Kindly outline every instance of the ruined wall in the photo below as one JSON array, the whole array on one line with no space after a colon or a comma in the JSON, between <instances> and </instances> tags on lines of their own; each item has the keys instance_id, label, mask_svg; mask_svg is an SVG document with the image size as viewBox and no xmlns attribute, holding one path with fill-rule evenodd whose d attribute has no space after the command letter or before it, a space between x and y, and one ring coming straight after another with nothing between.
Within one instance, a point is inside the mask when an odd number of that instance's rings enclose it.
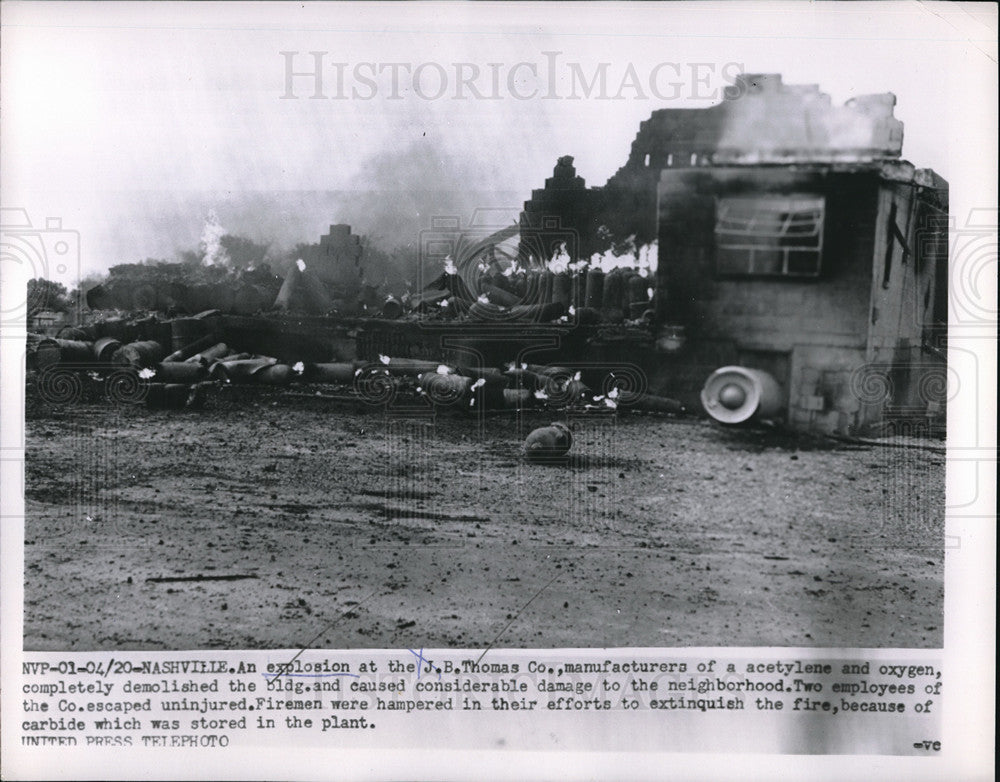
<instances>
[{"instance_id":1,"label":"ruined wall","mask_svg":"<svg viewBox=\"0 0 1000 782\"><path fill-rule=\"evenodd\" d=\"M586 187L585 180L577 175L571 156L565 156L558 159L552 177L546 179L544 188L532 190L532 198L525 202L520 221L522 237L519 253L523 258L534 258L540 261L549 261L563 243L572 261L588 257L597 250L597 229L605 198L600 189Z\"/></svg>"},{"instance_id":2,"label":"ruined wall","mask_svg":"<svg viewBox=\"0 0 1000 782\"><path fill-rule=\"evenodd\" d=\"M722 104L723 114L722 128L713 159L716 164L730 162L867 161L899 158L902 149L903 123L894 117L895 96L890 93L859 96L848 101L842 106L834 106L829 95L821 92L818 85L786 85L779 74L743 74L728 92L727 100Z\"/></svg>"},{"instance_id":3,"label":"ruined wall","mask_svg":"<svg viewBox=\"0 0 1000 782\"><path fill-rule=\"evenodd\" d=\"M882 421L887 415L919 416L943 413L946 378L942 359L923 347L944 324L942 281L947 268L946 233L947 184L928 172L916 172L908 163L876 163L802 167L742 166L663 171L659 190L660 262L657 278L660 323L684 325L689 340L681 353L666 357L660 373L675 384L675 392L689 402L711 371L728 363L767 369L788 392L788 421L798 427L845 433ZM750 198L782 199L790 194L804 200L823 198L822 246L817 276L735 273L720 264L725 236L720 218L728 201Z\"/></svg>"},{"instance_id":4,"label":"ruined wall","mask_svg":"<svg viewBox=\"0 0 1000 782\"><path fill-rule=\"evenodd\" d=\"M872 398L868 419L875 420L885 409L897 415L922 416L943 413L947 383L944 353L947 318L947 184L929 173L910 170L888 170L879 195L876 229L876 250L872 265L870 327L867 356L869 365L868 380Z\"/></svg>"},{"instance_id":5,"label":"ruined wall","mask_svg":"<svg viewBox=\"0 0 1000 782\"><path fill-rule=\"evenodd\" d=\"M330 225L329 233L320 237L320 242L312 257L306 261L320 279L329 284L360 288L363 272L361 265L362 248L359 236L352 233L350 225L342 224Z\"/></svg>"},{"instance_id":6,"label":"ruined wall","mask_svg":"<svg viewBox=\"0 0 1000 782\"><path fill-rule=\"evenodd\" d=\"M727 109L726 103L704 109L663 109L654 112L648 120L643 121L632 144L627 163L609 179L605 187L604 209L599 220L613 236L623 238L635 234L637 247L656 239L656 195L660 172L668 168L685 168L704 164L715 153L722 135Z\"/></svg>"},{"instance_id":7,"label":"ruined wall","mask_svg":"<svg viewBox=\"0 0 1000 782\"><path fill-rule=\"evenodd\" d=\"M842 431L856 424L858 408L851 400L850 379L853 370L864 363L868 338L868 317L879 186L878 170L868 168L839 171L826 167L804 169L753 166L665 170L660 183L660 260L658 274L659 322L685 326L688 342L680 353L666 358L664 373L673 376L674 392L693 405L706 376L721 365L738 364L764 369L774 375L790 395L789 418L795 424ZM817 277L802 277L729 273L719 270L716 231L720 199L764 196L781 198L789 194L824 198L822 244Z\"/></svg>"},{"instance_id":8,"label":"ruined wall","mask_svg":"<svg viewBox=\"0 0 1000 782\"><path fill-rule=\"evenodd\" d=\"M660 251L659 280L663 295L660 319L684 324L699 338L711 339L740 334L747 340L762 339L770 345L787 347L804 341L864 348L867 337L867 312L878 188L878 175L870 171L836 173L828 169L798 170L782 167L716 167L701 169L663 171L660 190ZM716 268L715 238L717 199L732 196L782 195L792 193L815 194L825 199L822 257L818 277L796 278L777 275L719 274Z\"/></svg>"},{"instance_id":9,"label":"ruined wall","mask_svg":"<svg viewBox=\"0 0 1000 782\"><path fill-rule=\"evenodd\" d=\"M657 236L656 198L660 172L665 169L699 167L704 165L838 161L873 161L899 158L902 146L904 124L893 116L895 97L891 93L859 96L838 107L815 85L786 85L779 74L742 74L721 103L704 109L659 109L641 123L625 164L608 180L602 191L592 190L589 202L580 179L571 189L548 179L545 190L534 192L524 211L535 219L547 209L552 209L582 234L582 247L603 253L612 242L634 235L636 247L652 242ZM606 236L587 235L602 225L608 230ZM554 190L561 190L562 200L555 198Z\"/></svg>"}]
</instances>

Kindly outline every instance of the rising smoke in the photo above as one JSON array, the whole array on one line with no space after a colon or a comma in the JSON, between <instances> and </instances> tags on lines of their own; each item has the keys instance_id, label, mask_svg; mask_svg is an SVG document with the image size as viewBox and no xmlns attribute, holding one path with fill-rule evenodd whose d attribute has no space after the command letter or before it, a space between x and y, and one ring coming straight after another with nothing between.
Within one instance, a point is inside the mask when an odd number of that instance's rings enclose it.
<instances>
[{"instance_id":1,"label":"rising smoke","mask_svg":"<svg viewBox=\"0 0 1000 782\"><path fill-rule=\"evenodd\" d=\"M372 244L387 250L399 248L419 248L421 232L430 229L434 217L458 217L465 226L477 209L518 209L525 193L503 192L496 186L506 180L502 166L493 156L474 157L423 136L402 147L372 155L363 162L353 180L351 190L342 194L336 221L350 223L356 232L368 236Z\"/></svg>"}]
</instances>

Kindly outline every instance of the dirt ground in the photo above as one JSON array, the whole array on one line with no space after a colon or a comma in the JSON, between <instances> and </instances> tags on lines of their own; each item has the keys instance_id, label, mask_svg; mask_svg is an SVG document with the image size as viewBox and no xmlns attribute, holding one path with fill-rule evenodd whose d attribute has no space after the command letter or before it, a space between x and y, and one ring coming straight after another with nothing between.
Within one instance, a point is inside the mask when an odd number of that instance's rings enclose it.
<instances>
[{"instance_id":1,"label":"dirt ground","mask_svg":"<svg viewBox=\"0 0 1000 782\"><path fill-rule=\"evenodd\" d=\"M233 390L205 410L174 412L95 404L29 408L26 425L25 649L34 650L254 648L481 648L722 646L937 647L942 646L944 457L939 440L922 447L844 446L758 431L726 430L702 420L633 415L569 417L575 436L570 458L554 464L527 464L518 452L525 433L554 415L468 417L386 412L285 393Z\"/></svg>"}]
</instances>

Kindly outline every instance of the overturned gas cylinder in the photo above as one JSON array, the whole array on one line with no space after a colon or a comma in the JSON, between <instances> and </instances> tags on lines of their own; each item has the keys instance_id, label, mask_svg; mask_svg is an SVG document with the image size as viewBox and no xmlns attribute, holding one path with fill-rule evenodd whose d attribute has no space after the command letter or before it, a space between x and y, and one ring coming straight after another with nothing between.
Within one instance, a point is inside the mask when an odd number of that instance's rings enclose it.
<instances>
[{"instance_id":1,"label":"overturned gas cylinder","mask_svg":"<svg viewBox=\"0 0 1000 782\"><path fill-rule=\"evenodd\" d=\"M209 365L215 361L226 357L230 352L229 347L224 343L218 343L210 347L185 359L188 363L199 363Z\"/></svg>"},{"instance_id":2,"label":"overturned gas cylinder","mask_svg":"<svg viewBox=\"0 0 1000 782\"><path fill-rule=\"evenodd\" d=\"M446 406L451 405L458 405L467 399L474 381L470 378L458 374L448 373L426 372L418 377L419 390L423 393L436 405Z\"/></svg>"},{"instance_id":3,"label":"overturned gas cylinder","mask_svg":"<svg viewBox=\"0 0 1000 782\"><path fill-rule=\"evenodd\" d=\"M191 384L204 379L208 373L205 365L183 362L169 362L163 361L152 368L156 382L168 384Z\"/></svg>"},{"instance_id":4,"label":"overturned gas cylinder","mask_svg":"<svg viewBox=\"0 0 1000 782\"><path fill-rule=\"evenodd\" d=\"M263 371L277 365L277 359L270 357L256 357L258 358L217 361L210 369L213 378L221 380L227 380L232 383L247 383L266 382L258 377ZM289 376L291 371L289 367Z\"/></svg>"},{"instance_id":5,"label":"overturned gas cylinder","mask_svg":"<svg viewBox=\"0 0 1000 782\"><path fill-rule=\"evenodd\" d=\"M352 363L342 362L338 363L324 363L304 364L303 369L303 379L308 382L325 383L334 383L348 385L353 384L359 372Z\"/></svg>"},{"instance_id":6,"label":"overturned gas cylinder","mask_svg":"<svg viewBox=\"0 0 1000 782\"><path fill-rule=\"evenodd\" d=\"M564 456L572 445L572 436L568 427L560 422L554 422L548 426L535 429L527 437L524 444L524 452L527 459L532 460L544 460Z\"/></svg>"},{"instance_id":7,"label":"overturned gas cylinder","mask_svg":"<svg viewBox=\"0 0 1000 782\"><path fill-rule=\"evenodd\" d=\"M289 365L280 363L264 367L253 375L255 382L270 385L280 386L289 384L291 382L293 371Z\"/></svg>"},{"instance_id":8,"label":"overturned gas cylinder","mask_svg":"<svg viewBox=\"0 0 1000 782\"><path fill-rule=\"evenodd\" d=\"M778 382L766 371L738 366L726 366L715 371L707 380L701 392L701 401L706 412L714 419L724 424L735 425L762 419L775 419L787 406L787 398Z\"/></svg>"},{"instance_id":9,"label":"overturned gas cylinder","mask_svg":"<svg viewBox=\"0 0 1000 782\"><path fill-rule=\"evenodd\" d=\"M503 400L505 408L520 409L524 409L532 406L534 402L534 397L533 393L530 389L520 388L505 388L502 390L503 396Z\"/></svg>"},{"instance_id":10,"label":"overturned gas cylinder","mask_svg":"<svg viewBox=\"0 0 1000 782\"><path fill-rule=\"evenodd\" d=\"M166 353L160 343L150 340L129 343L118 349L112 356L112 362L116 364L129 365L138 368L151 367L162 361Z\"/></svg>"}]
</instances>

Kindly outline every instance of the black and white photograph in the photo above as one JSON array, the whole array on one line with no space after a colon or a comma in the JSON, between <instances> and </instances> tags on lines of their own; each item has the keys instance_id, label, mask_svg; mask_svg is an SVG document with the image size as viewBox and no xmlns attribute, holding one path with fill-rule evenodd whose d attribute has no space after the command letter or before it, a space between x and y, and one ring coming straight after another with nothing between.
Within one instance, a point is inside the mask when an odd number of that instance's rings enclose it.
<instances>
[{"instance_id":1,"label":"black and white photograph","mask_svg":"<svg viewBox=\"0 0 1000 782\"><path fill-rule=\"evenodd\" d=\"M766 648L946 652L952 578L976 579L969 563L991 555L996 301L996 5L955 3L381 4L3 3L3 248L4 460L22 475L4 479L4 516L24 529L16 546L19 637L3 640L27 653L170 652L185 650L400 650L465 649L476 662L496 650ZM4 590L15 581L10 536L5 541Z\"/></svg>"}]
</instances>

